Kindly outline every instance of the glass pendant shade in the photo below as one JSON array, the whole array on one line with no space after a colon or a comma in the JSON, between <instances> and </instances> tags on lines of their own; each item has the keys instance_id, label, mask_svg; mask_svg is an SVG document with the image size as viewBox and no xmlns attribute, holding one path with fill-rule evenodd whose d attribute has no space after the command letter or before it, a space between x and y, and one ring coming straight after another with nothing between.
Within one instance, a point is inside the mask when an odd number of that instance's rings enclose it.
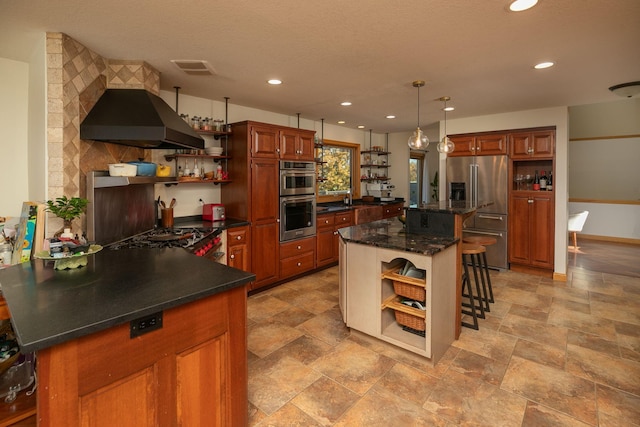
<instances>
[{"instance_id":1,"label":"glass pendant shade","mask_svg":"<svg viewBox=\"0 0 640 427\"><path fill-rule=\"evenodd\" d=\"M440 153L445 153L447 154L453 152L455 147L454 143L446 136L442 138L442 139L437 145L437 151Z\"/></svg>"},{"instance_id":2,"label":"glass pendant shade","mask_svg":"<svg viewBox=\"0 0 640 427\"><path fill-rule=\"evenodd\" d=\"M429 144L429 139L419 127L417 127L412 136L408 139L408 143L409 147L413 150L426 150Z\"/></svg>"}]
</instances>

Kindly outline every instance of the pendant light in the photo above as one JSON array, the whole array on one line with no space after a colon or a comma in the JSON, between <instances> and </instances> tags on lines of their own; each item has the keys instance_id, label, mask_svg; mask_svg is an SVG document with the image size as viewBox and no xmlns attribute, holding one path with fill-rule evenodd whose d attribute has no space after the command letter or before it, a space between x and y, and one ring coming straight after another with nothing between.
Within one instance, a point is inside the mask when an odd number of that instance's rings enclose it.
<instances>
[{"instance_id":1,"label":"pendant light","mask_svg":"<svg viewBox=\"0 0 640 427\"><path fill-rule=\"evenodd\" d=\"M447 122L446 118L447 112L447 108L446 104L451 98L447 96L444 96L438 99L444 102L444 135L441 141L438 142L437 146L437 150L439 153L443 153L447 154L453 152L455 148L454 144L447 135L447 130L446 126Z\"/></svg>"},{"instance_id":2,"label":"pendant light","mask_svg":"<svg viewBox=\"0 0 640 427\"><path fill-rule=\"evenodd\" d=\"M418 123L417 128L414 132L412 136L408 139L408 143L409 147L413 150L426 150L429 144L428 138L423 132L420 128L420 115L419 111L420 103L419 92L421 87L425 85L425 82L421 80L417 80L413 82L413 87L418 88Z\"/></svg>"}]
</instances>

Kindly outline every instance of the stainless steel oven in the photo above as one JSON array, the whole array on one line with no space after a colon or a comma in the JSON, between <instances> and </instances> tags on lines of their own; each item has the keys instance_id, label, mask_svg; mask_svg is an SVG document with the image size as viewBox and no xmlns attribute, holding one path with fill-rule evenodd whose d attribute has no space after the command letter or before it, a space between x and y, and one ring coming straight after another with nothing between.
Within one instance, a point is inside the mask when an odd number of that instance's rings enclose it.
<instances>
[{"instance_id":1,"label":"stainless steel oven","mask_svg":"<svg viewBox=\"0 0 640 427\"><path fill-rule=\"evenodd\" d=\"M309 195L280 197L280 242L316 235L316 203L315 194Z\"/></svg>"},{"instance_id":2,"label":"stainless steel oven","mask_svg":"<svg viewBox=\"0 0 640 427\"><path fill-rule=\"evenodd\" d=\"M316 182L315 169L315 162L280 161L280 196L304 195L315 194L315 186Z\"/></svg>"}]
</instances>

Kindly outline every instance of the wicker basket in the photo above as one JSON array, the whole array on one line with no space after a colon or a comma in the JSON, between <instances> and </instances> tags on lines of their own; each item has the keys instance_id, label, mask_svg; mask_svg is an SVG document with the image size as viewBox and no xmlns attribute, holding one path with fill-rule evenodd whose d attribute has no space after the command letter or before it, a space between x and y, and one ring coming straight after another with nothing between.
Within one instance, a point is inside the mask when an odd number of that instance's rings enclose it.
<instances>
[{"instance_id":1,"label":"wicker basket","mask_svg":"<svg viewBox=\"0 0 640 427\"><path fill-rule=\"evenodd\" d=\"M395 280L393 280L394 291L396 295L400 295L406 298L408 298L416 301L425 302L426 295L426 291L424 287L412 285L410 284Z\"/></svg>"},{"instance_id":2,"label":"wicker basket","mask_svg":"<svg viewBox=\"0 0 640 427\"><path fill-rule=\"evenodd\" d=\"M420 331L426 331L426 324L425 319L406 313L401 311L395 310L395 317L398 324L402 325L415 330Z\"/></svg>"}]
</instances>

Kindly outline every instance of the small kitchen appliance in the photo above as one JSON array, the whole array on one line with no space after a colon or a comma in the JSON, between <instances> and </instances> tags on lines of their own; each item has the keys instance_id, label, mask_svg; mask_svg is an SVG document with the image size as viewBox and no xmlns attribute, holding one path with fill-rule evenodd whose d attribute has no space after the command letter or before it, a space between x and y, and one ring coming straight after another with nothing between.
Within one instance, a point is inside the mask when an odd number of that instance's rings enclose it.
<instances>
[{"instance_id":1,"label":"small kitchen appliance","mask_svg":"<svg viewBox=\"0 0 640 427\"><path fill-rule=\"evenodd\" d=\"M394 185L386 183L368 183L366 186L367 192L371 195L377 198L381 201L393 201L396 199L391 194L395 187Z\"/></svg>"},{"instance_id":2,"label":"small kitchen appliance","mask_svg":"<svg viewBox=\"0 0 640 427\"><path fill-rule=\"evenodd\" d=\"M204 204L203 207L203 215L202 213L203 220L210 221L225 221L225 208L223 204Z\"/></svg>"}]
</instances>

